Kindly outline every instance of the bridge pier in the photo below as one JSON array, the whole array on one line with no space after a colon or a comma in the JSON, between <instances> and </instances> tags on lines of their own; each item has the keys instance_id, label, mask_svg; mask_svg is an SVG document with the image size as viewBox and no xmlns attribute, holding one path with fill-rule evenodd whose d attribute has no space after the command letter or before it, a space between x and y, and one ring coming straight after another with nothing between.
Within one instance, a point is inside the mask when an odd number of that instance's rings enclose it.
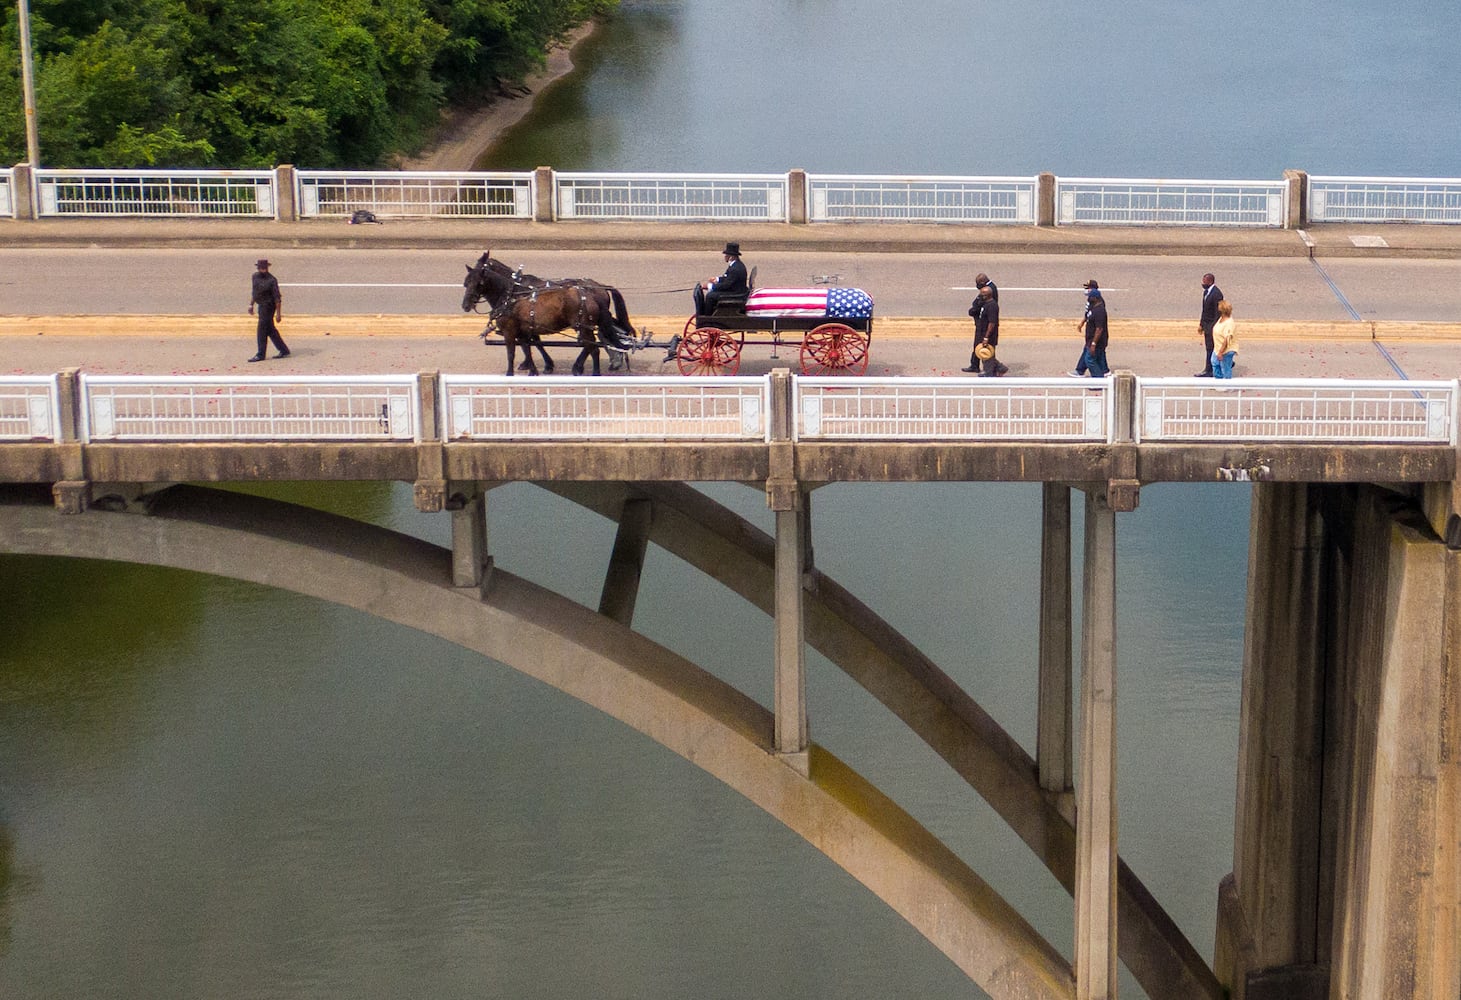
<instances>
[{"instance_id":1,"label":"bridge pier","mask_svg":"<svg viewBox=\"0 0 1461 1000\"><path fill-rule=\"evenodd\" d=\"M1075 895L1075 971L1077 1000L1114 1000L1117 988L1117 877L1116 746L1115 513L1104 490L1091 489L1086 492L1085 511L1081 701L1081 753L1076 822L1077 847Z\"/></svg>"},{"instance_id":2,"label":"bridge pier","mask_svg":"<svg viewBox=\"0 0 1461 1000\"><path fill-rule=\"evenodd\" d=\"M1037 701L1037 766L1041 789L1069 798L1073 789L1072 722L1072 677L1071 508L1071 488L1064 483L1043 483Z\"/></svg>"},{"instance_id":3,"label":"bridge pier","mask_svg":"<svg viewBox=\"0 0 1461 1000\"><path fill-rule=\"evenodd\" d=\"M599 608L599 612L627 627L631 626L652 524L653 506L649 498L630 496L624 500L619 517L615 540L603 586Z\"/></svg>"},{"instance_id":4,"label":"bridge pier","mask_svg":"<svg viewBox=\"0 0 1461 1000\"><path fill-rule=\"evenodd\" d=\"M453 585L464 588L474 588L484 594L490 581L492 559L489 553L486 513L486 494L480 483L449 483L445 505L451 515Z\"/></svg>"},{"instance_id":5,"label":"bridge pier","mask_svg":"<svg viewBox=\"0 0 1461 1000\"><path fill-rule=\"evenodd\" d=\"M1461 862L1461 596L1461 554L1446 545L1415 500L1379 486L1255 484L1250 549L1249 621L1245 648L1234 869L1220 887L1216 970L1236 1000L1379 996L1391 1000L1449 1000L1461 994Z\"/></svg>"}]
</instances>

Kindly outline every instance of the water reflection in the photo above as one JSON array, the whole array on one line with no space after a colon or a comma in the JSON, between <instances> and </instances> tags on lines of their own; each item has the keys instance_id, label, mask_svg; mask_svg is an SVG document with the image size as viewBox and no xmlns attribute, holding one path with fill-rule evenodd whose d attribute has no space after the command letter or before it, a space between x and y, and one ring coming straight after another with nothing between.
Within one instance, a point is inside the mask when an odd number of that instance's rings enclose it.
<instances>
[{"instance_id":1,"label":"water reflection","mask_svg":"<svg viewBox=\"0 0 1461 1000\"><path fill-rule=\"evenodd\" d=\"M1431 94L1461 91L1461 68L1428 5L1405 2L1377 23L1372 5L1342 0L1322 11L1241 0L1215 16L1207 7L1129 0L1093 10L1075 0L1038 4L931 2L892 9L874 0L749 0L731 10L707 0L625 0L598 45L585 50L580 73L484 160L484 167L652 171L779 172L798 167L820 172L1022 175L1048 170L1065 176L1278 178L1287 167L1323 174L1450 176L1461 145L1461 104L1432 101Z\"/></svg>"},{"instance_id":2,"label":"water reflection","mask_svg":"<svg viewBox=\"0 0 1461 1000\"><path fill-rule=\"evenodd\" d=\"M6 659L0 714L0 830L14 842L0 894L12 941L0 969L0 991L10 995L121 993L140 996L381 996L746 995L788 990L805 997L970 996L970 988L949 962L821 855L702 772L619 724L512 672L441 642L333 605L235 582L141 567L29 559L5 562L6 597L30 617L24 656ZM1237 537L1246 529L1246 487L1147 487L1140 510L1119 520L1122 850L1202 951L1211 947L1212 887L1229 862L1240 633L1244 546L1216 555L1194 538L1193 525ZM816 563L891 620L976 696L1027 748L1033 743L1033 599L1039 489L1028 485L830 486L813 494ZM937 758L829 662L808 657L814 738L878 783L1002 891L1061 949L1070 949L1071 901L1013 835ZM767 619L743 601L652 548L635 626L769 705L771 634ZM491 546L499 565L595 607L614 525L524 483L490 494ZM285 484L267 491L445 542L449 519L414 511L409 486ZM762 527L771 526L761 492L732 484L705 488ZM35 658L66 665L57 684Z\"/></svg>"}]
</instances>

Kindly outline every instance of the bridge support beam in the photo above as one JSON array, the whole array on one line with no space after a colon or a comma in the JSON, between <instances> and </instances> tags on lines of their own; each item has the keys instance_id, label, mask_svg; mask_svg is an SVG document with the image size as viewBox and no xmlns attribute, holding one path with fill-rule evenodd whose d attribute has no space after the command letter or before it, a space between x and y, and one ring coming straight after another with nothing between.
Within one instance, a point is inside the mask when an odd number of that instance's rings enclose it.
<instances>
[{"instance_id":1,"label":"bridge support beam","mask_svg":"<svg viewBox=\"0 0 1461 1000\"><path fill-rule=\"evenodd\" d=\"M478 483L453 483L448 486L446 504L451 516L452 542L452 572L454 585L463 588L477 588L480 593L485 593L490 579L492 560L488 550L488 539L486 513L486 494Z\"/></svg>"},{"instance_id":2,"label":"bridge support beam","mask_svg":"<svg viewBox=\"0 0 1461 1000\"><path fill-rule=\"evenodd\" d=\"M1117 987L1117 885L1116 738L1115 513L1103 490L1091 489L1086 493L1085 512L1081 702L1082 721L1080 779L1078 787L1075 910L1075 964L1077 1000L1115 1000Z\"/></svg>"},{"instance_id":3,"label":"bridge support beam","mask_svg":"<svg viewBox=\"0 0 1461 1000\"><path fill-rule=\"evenodd\" d=\"M598 612L628 627L631 626L652 524L653 504L648 498L630 496L624 501L618 521L618 528L603 586Z\"/></svg>"},{"instance_id":4,"label":"bridge support beam","mask_svg":"<svg viewBox=\"0 0 1461 1000\"><path fill-rule=\"evenodd\" d=\"M1071 515L1071 488L1063 483L1044 483L1043 488L1041 555L1037 735L1037 763L1040 785L1044 790L1065 795L1073 790L1072 757L1072 670Z\"/></svg>"},{"instance_id":5,"label":"bridge support beam","mask_svg":"<svg viewBox=\"0 0 1461 1000\"><path fill-rule=\"evenodd\" d=\"M1461 553L1447 547L1414 501L1375 486L1260 484L1254 486L1248 633L1245 656L1234 871L1220 887L1217 970L1236 1000L1382 996L1389 1000L1449 1000L1461 993L1461 815Z\"/></svg>"}]
</instances>

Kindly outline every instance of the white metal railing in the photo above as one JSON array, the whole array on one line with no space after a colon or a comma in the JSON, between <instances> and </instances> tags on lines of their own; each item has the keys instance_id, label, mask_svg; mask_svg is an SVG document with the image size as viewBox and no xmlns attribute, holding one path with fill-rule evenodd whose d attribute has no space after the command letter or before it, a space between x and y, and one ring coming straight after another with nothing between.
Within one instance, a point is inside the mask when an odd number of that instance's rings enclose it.
<instances>
[{"instance_id":1,"label":"white metal railing","mask_svg":"<svg viewBox=\"0 0 1461 1000\"><path fill-rule=\"evenodd\" d=\"M1456 445L1458 382L1382 381L1335 379L1137 379L1135 435L1138 441L1240 441L1378 443L1431 443Z\"/></svg>"},{"instance_id":2,"label":"white metal railing","mask_svg":"<svg viewBox=\"0 0 1461 1000\"><path fill-rule=\"evenodd\" d=\"M1311 176L1309 180L1308 215L1311 222L1375 222L1461 223L1461 179L1351 177Z\"/></svg>"},{"instance_id":3,"label":"white metal railing","mask_svg":"<svg viewBox=\"0 0 1461 1000\"><path fill-rule=\"evenodd\" d=\"M14 167L0 169L0 217L14 218L16 208Z\"/></svg>"},{"instance_id":4,"label":"white metal railing","mask_svg":"<svg viewBox=\"0 0 1461 1000\"><path fill-rule=\"evenodd\" d=\"M92 216L191 216L274 217L277 205L274 171L186 170L154 170L38 169L34 173L39 200L39 217Z\"/></svg>"},{"instance_id":5,"label":"white metal railing","mask_svg":"<svg viewBox=\"0 0 1461 1000\"><path fill-rule=\"evenodd\" d=\"M9 441L60 440L59 378L56 374L37 376L0 376L0 440Z\"/></svg>"},{"instance_id":6,"label":"white metal railing","mask_svg":"<svg viewBox=\"0 0 1461 1000\"><path fill-rule=\"evenodd\" d=\"M420 440L418 376L188 377L80 375L82 403L82 441L177 440Z\"/></svg>"},{"instance_id":7,"label":"white metal railing","mask_svg":"<svg viewBox=\"0 0 1461 1000\"><path fill-rule=\"evenodd\" d=\"M555 203L557 217L567 219L662 221L721 220L788 222L788 178L784 175L579 173L556 173L555 178Z\"/></svg>"},{"instance_id":8,"label":"white metal railing","mask_svg":"<svg viewBox=\"0 0 1461 1000\"><path fill-rule=\"evenodd\" d=\"M765 441L769 439L770 377L697 378L660 377L602 380L559 376L530 379L502 376L441 376L441 424L443 439L590 440L718 440Z\"/></svg>"},{"instance_id":9,"label":"white metal railing","mask_svg":"<svg viewBox=\"0 0 1461 1000\"><path fill-rule=\"evenodd\" d=\"M1113 425L1111 381L1090 379L1081 383L1041 378L958 379L797 377L794 381L794 434L799 439L907 440L912 441L974 439L999 440L1108 441Z\"/></svg>"},{"instance_id":10,"label":"white metal railing","mask_svg":"<svg viewBox=\"0 0 1461 1000\"><path fill-rule=\"evenodd\" d=\"M300 218L348 216L361 209L392 217L448 218L533 218L537 182L531 172L410 172L360 171L347 173L317 170L295 172Z\"/></svg>"},{"instance_id":11,"label":"white metal railing","mask_svg":"<svg viewBox=\"0 0 1461 1000\"><path fill-rule=\"evenodd\" d=\"M1156 180L1074 178L1056 180L1057 224L1223 226L1283 228L1289 187L1284 181Z\"/></svg>"},{"instance_id":12,"label":"white metal railing","mask_svg":"<svg viewBox=\"0 0 1461 1000\"><path fill-rule=\"evenodd\" d=\"M968 177L845 175L807 175L808 219L813 222L870 220L874 221L1035 223L1039 181L1032 177Z\"/></svg>"}]
</instances>

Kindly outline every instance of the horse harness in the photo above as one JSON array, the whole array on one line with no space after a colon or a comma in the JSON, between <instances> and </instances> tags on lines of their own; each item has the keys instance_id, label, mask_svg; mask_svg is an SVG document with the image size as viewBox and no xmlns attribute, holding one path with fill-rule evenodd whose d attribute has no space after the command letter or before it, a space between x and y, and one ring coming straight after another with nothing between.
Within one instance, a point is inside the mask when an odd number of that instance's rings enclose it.
<instances>
[{"instance_id":1,"label":"horse harness","mask_svg":"<svg viewBox=\"0 0 1461 1000\"><path fill-rule=\"evenodd\" d=\"M588 298L585 291L586 279L570 279L557 281L547 280L540 285L522 283L518 278L520 270L513 274L514 287L492 308L483 337L488 336L495 332L500 320L508 314L525 297L528 302L528 318L525 332L537 334L536 307L539 292L553 290L557 288L572 289L577 293L578 307L577 321L572 328L580 331L586 326Z\"/></svg>"}]
</instances>

